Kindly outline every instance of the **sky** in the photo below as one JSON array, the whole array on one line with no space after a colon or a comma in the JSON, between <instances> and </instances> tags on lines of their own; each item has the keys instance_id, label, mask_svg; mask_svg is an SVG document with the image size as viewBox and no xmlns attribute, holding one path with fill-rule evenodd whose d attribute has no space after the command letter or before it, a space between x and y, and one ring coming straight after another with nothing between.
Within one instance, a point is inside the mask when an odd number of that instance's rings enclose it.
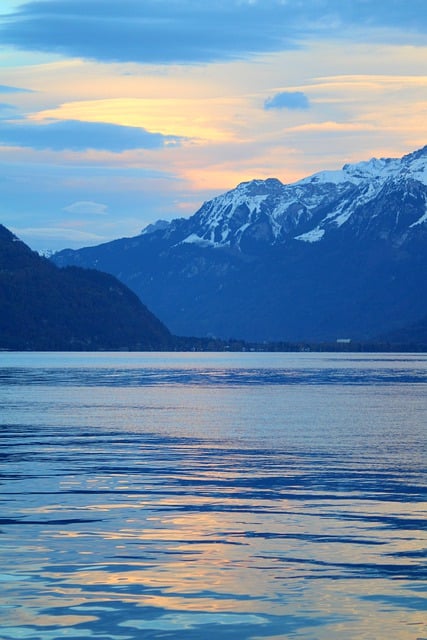
<instances>
[{"instance_id":1,"label":"sky","mask_svg":"<svg viewBox=\"0 0 427 640\"><path fill-rule=\"evenodd\" d=\"M275 177L288 184L324 169L339 169L343 164L378 157L400 157L427 144L427 5L425 0L161 0L2 0L0 8L0 221L35 250L45 251L94 245L120 237L137 235L145 226L158 220L192 215L204 202L250 179Z\"/></svg>"}]
</instances>

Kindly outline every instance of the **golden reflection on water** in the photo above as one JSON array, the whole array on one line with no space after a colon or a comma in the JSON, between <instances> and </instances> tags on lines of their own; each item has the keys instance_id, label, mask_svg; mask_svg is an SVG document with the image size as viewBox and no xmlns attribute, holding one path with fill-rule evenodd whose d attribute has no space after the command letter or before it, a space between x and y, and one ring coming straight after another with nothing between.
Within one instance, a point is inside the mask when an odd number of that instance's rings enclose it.
<instances>
[{"instance_id":1,"label":"golden reflection on water","mask_svg":"<svg viewBox=\"0 0 427 640\"><path fill-rule=\"evenodd\" d=\"M63 406L50 413L51 431L10 430L19 454L9 465L11 479L5 481L9 519L2 530L2 633L6 639L57 640L61 636L140 640L145 637L183 640L187 631L202 640L290 640L425 640L427 633L422 605L421 553L427 541L421 522L426 508L418 488L422 456L418 447L412 458L409 443L420 441L419 417L412 428L401 418L396 441L391 441L384 410L396 421L397 410L404 414L403 401L386 394L394 403L392 409L367 388L360 397L354 388L332 393L329 387L310 389L241 389L189 391L166 389L167 396L135 387L114 389L121 401L116 405L110 387L97 396L96 411L90 403L93 389L61 389L60 400L71 403L69 412L76 424L65 434ZM351 416L351 434L346 429L348 411ZM88 423L87 412L91 405L94 413ZM417 399L420 412L426 397ZM408 451L400 442L407 437ZM240 435L251 436L249 445ZM361 396L365 405L359 413ZM355 445L348 453L347 443Z\"/></svg>"},{"instance_id":2,"label":"golden reflection on water","mask_svg":"<svg viewBox=\"0 0 427 640\"><path fill-rule=\"evenodd\" d=\"M298 514L298 503L287 499L278 513L256 513L256 507L266 507L265 501L251 501L252 513L205 511L134 518L136 526L123 527L96 531L60 529L40 531L39 552L66 549L73 559L67 570L32 566L31 574L43 574L44 585L37 597L31 596L31 606L17 613L19 625L71 627L97 620L96 614L41 614L44 609L79 607L96 603L147 606L170 612L162 622L132 620L123 622L124 626L143 630L157 624L160 629L173 627L174 621L185 629L184 612L217 616L226 614L255 615L262 600L262 613L253 624L263 624L263 616L304 616L316 612L328 621L327 630L318 627L313 637L307 627L307 636L322 640L345 637L366 640L389 637L398 640L414 640L422 637L423 616L418 610L401 612L387 605L387 597L392 596L398 583L370 577L368 593L366 580L348 576L344 592L341 581L330 578L340 564L346 567L393 563L393 558L381 555L386 544L388 553L421 550L423 534L406 538L403 531L383 531L373 524L364 522L359 544L352 544L349 558L349 546L341 541L348 528L354 538L355 520L341 523L337 516L348 511L355 517L360 513L380 515L414 516L410 505L376 502L356 504L348 499L334 505L334 513L329 517L316 518L316 510L328 511L328 503L305 504ZM133 512L149 506L149 501L88 504L83 510L97 512ZM84 566L82 556L98 557L101 545L106 545L112 557L103 566L96 562ZM61 505L53 504L25 510L27 515L61 513ZM192 505L214 508L217 500L192 496ZM175 509L186 502L164 498L158 504ZM310 535L317 536L317 542L297 538L306 532L309 517ZM379 612L375 596L385 597L383 612ZM237 507L239 501L232 499L223 502ZM313 572L319 571L318 580L311 579ZM31 587L30 580L19 587ZM283 589L288 595L288 600L283 600Z\"/></svg>"}]
</instances>

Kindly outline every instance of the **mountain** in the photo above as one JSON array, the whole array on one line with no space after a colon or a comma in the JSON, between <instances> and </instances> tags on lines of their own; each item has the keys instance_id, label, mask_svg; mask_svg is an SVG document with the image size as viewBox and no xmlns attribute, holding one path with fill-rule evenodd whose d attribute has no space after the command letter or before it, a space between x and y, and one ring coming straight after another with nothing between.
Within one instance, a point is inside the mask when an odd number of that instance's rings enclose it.
<instances>
[{"instance_id":1,"label":"mountain","mask_svg":"<svg viewBox=\"0 0 427 640\"><path fill-rule=\"evenodd\" d=\"M344 166L341 170L321 172L287 186L275 178L246 182L204 204L193 216L150 225L138 236L75 251L65 249L52 257L57 265L76 265L95 268L114 274L137 293L175 334L242 338L248 340L328 341L343 338L367 340L416 322L427 314L427 298L424 293L427 273L427 146L401 158L372 160Z\"/></svg>"},{"instance_id":2,"label":"mountain","mask_svg":"<svg viewBox=\"0 0 427 640\"><path fill-rule=\"evenodd\" d=\"M417 322L405 327L397 329L385 335L379 337L379 342L385 344L400 345L401 349L403 349L417 345L419 351L422 346L423 351L427 350L427 315Z\"/></svg>"},{"instance_id":3,"label":"mountain","mask_svg":"<svg viewBox=\"0 0 427 640\"><path fill-rule=\"evenodd\" d=\"M169 331L140 301L136 295L111 275L74 267L60 269L48 260L35 253L8 230L0 224L0 348L18 350L82 350L131 348L136 349L156 349L168 347L172 339Z\"/></svg>"}]
</instances>

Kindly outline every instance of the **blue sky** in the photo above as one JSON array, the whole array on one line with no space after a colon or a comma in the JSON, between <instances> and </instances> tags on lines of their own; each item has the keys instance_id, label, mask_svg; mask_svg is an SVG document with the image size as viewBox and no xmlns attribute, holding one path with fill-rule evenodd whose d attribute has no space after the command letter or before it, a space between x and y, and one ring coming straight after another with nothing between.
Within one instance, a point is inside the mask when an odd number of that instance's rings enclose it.
<instances>
[{"instance_id":1,"label":"blue sky","mask_svg":"<svg viewBox=\"0 0 427 640\"><path fill-rule=\"evenodd\" d=\"M289 183L321 169L335 169L348 162L377 157L396 157L422 147L427 141L427 6L424 0L301 0L222 0L203 3L198 0L40 0L30 2L2 1L0 18L0 181L2 188L0 222L10 228L35 250L85 246L136 233L156 219L192 215L203 201L253 178L275 177Z\"/></svg>"}]
</instances>

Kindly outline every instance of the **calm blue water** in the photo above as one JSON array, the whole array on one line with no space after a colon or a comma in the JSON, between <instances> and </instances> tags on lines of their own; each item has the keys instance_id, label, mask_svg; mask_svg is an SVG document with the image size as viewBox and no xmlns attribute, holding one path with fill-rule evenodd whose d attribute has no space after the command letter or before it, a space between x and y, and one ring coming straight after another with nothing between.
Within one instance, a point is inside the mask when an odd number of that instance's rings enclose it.
<instances>
[{"instance_id":1,"label":"calm blue water","mask_svg":"<svg viewBox=\"0 0 427 640\"><path fill-rule=\"evenodd\" d=\"M117 640L266 640L294 638L309 640L426 640L426 481L427 355L279 354L0 354L0 638L34 640L80 639Z\"/></svg>"}]
</instances>

